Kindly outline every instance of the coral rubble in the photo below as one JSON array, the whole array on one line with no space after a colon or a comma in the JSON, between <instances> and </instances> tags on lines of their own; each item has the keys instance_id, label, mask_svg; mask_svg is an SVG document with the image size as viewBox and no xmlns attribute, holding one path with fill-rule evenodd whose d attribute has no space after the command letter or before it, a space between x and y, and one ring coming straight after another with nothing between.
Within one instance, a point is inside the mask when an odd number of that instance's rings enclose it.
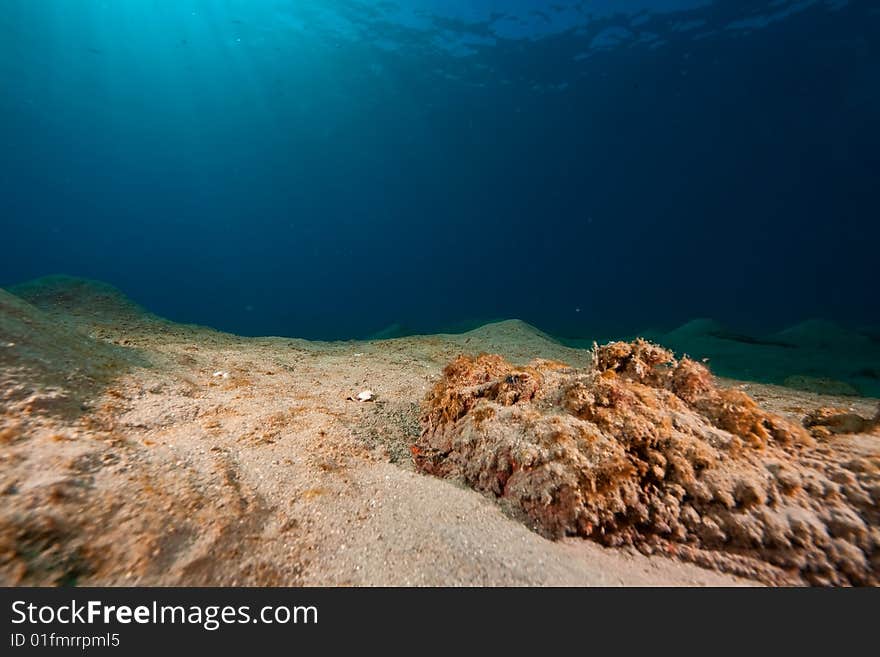
<instances>
[{"instance_id":1,"label":"coral rubble","mask_svg":"<svg viewBox=\"0 0 880 657\"><path fill-rule=\"evenodd\" d=\"M618 342L595 348L592 367L580 371L552 361L535 361L524 367L513 366L497 355L461 356L449 364L424 403L422 434L412 449L417 468L437 476L464 480L470 486L515 504L539 531L554 538L573 534L614 546L631 545L647 553L659 551L777 584L880 585L880 455L875 451L860 451L832 430L810 433L804 427L762 409L743 391L719 387L705 366L640 339L630 343ZM820 426L818 416L806 424Z\"/></svg>"}]
</instances>

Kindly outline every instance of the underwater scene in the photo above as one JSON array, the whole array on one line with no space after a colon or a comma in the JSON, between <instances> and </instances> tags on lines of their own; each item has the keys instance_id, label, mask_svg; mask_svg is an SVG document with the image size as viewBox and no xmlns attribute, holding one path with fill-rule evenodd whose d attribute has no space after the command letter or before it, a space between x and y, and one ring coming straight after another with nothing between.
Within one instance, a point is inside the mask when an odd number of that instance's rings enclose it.
<instances>
[{"instance_id":1,"label":"underwater scene","mask_svg":"<svg viewBox=\"0 0 880 657\"><path fill-rule=\"evenodd\" d=\"M880 585L880 75L880 4L860 0L3 0L0 15L0 499L0 585L248 586L761 585Z\"/></svg>"}]
</instances>

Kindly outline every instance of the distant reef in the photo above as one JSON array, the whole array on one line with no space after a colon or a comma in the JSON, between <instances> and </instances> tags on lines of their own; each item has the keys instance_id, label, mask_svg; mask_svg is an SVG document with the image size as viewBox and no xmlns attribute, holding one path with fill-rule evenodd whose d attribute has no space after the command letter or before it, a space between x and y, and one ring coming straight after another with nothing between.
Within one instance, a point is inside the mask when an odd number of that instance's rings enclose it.
<instances>
[{"instance_id":1,"label":"distant reef","mask_svg":"<svg viewBox=\"0 0 880 657\"><path fill-rule=\"evenodd\" d=\"M715 322L704 320L692 321L666 334L643 336L671 348L678 353L709 361L714 372L723 376L778 384L819 393L880 396L880 342L872 338L869 333L846 328L833 322L813 319L766 336L751 336L734 333Z\"/></svg>"},{"instance_id":2,"label":"distant reef","mask_svg":"<svg viewBox=\"0 0 880 657\"><path fill-rule=\"evenodd\" d=\"M671 331L645 330L625 338L641 337L669 348L681 356L687 356L707 363L716 374L724 377L779 385L820 394L880 397L880 333L867 329L854 330L826 320L811 319L777 332L765 335L752 335L733 331L713 319L699 318L688 322ZM588 348L593 339L563 339L562 343L575 347Z\"/></svg>"}]
</instances>

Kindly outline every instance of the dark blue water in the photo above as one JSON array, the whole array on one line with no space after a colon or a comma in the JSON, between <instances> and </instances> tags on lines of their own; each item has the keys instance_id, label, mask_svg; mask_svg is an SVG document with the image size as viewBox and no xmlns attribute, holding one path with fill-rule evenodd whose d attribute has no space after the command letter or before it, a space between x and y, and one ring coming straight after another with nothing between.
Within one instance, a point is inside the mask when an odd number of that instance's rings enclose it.
<instances>
[{"instance_id":1,"label":"dark blue water","mask_svg":"<svg viewBox=\"0 0 880 657\"><path fill-rule=\"evenodd\" d=\"M434 331L481 319L519 317L557 334L573 336L667 326L705 315L744 330L765 331L817 316L856 326L880 324L877 290L880 235L880 6L876 2L798 1L625 0L621 2L412 0L395 2L260 0L4 0L0 14L0 241L0 286L58 272L107 281L158 314L241 333L336 338L364 336L395 322L412 331Z\"/></svg>"}]
</instances>

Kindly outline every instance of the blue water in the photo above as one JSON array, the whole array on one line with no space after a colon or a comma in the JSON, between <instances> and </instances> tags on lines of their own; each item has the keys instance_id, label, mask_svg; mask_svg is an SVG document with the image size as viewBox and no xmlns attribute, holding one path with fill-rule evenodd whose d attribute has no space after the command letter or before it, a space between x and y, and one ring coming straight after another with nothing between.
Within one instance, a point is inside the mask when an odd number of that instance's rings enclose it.
<instances>
[{"instance_id":1,"label":"blue water","mask_svg":"<svg viewBox=\"0 0 880 657\"><path fill-rule=\"evenodd\" d=\"M375 3L355 0L3 0L0 10L0 287L55 272L104 280L160 315L241 333L333 338L363 337L396 322L409 331L431 332L492 318L519 317L557 335L576 336L674 326L695 317L710 317L741 330L765 331L816 316L855 326L880 325L877 293L880 234L880 6L876 2L657 0L586 1L414 0Z\"/></svg>"}]
</instances>

